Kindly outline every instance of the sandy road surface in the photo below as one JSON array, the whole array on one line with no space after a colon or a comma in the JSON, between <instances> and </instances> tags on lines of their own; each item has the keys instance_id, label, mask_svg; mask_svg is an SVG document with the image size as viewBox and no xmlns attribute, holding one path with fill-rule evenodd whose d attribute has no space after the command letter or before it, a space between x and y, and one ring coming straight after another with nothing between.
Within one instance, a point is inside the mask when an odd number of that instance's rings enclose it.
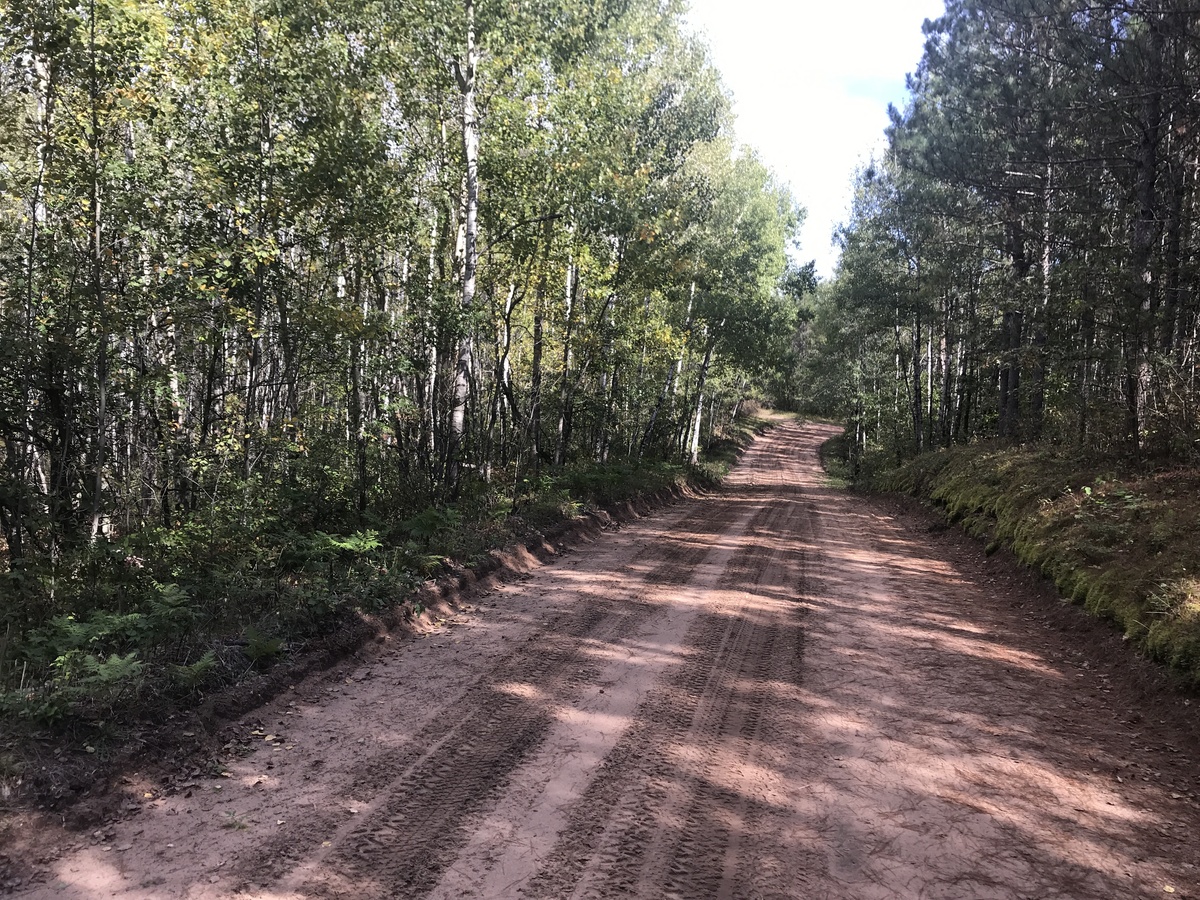
<instances>
[{"instance_id":1,"label":"sandy road surface","mask_svg":"<svg viewBox=\"0 0 1200 900\"><path fill-rule=\"evenodd\" d=\"M42 898L582 898L1199 897L1195 747L1168 722L1142 722L1144 699L1124 687L1123 660L1052 627L1045 597L1001 576L955 536L915 533L870 503L824 487L814 452L828 428L787 424L756 442L724 492L649 516L467 605L433 634L383 650L364 663L306 681L242 722L223 777L199 777L170 796L130 778L139 812L95 834L48 834L45 880L22 896Z\"/></svg>"}]
</instances>

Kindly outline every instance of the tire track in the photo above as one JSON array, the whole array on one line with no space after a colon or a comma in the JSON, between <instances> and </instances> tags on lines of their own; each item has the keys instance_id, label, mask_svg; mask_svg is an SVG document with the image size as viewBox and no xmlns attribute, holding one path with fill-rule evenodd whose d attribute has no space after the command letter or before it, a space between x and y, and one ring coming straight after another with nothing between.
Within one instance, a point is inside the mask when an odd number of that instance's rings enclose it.
<instances>
[{"instance_id":1,"label":"tire track","mask_svg":"<svg viewBox=\"0 0 1200 900\"><path fill-rule=\"evenodd\" d=\"M638 722L612 753L570 817L570 823L541 874L522 895L530 898L642 896L685 897L717 896L722 886L735 884L738 847L735 838L752 818L754 801L733 791L719 776L730 755L753 762L753 746L768 702L761 694L738 684L759 680L788 656L798 664L798 628L763 628L722 616L706 616L691 647L693 662L667 688L658 692L638 715ZM680 756L678 747L689 739L699 750L700 763ZM705 654L717 655L714 665L701 664Z\"/></svg>"},{"instance_id":2,"label":"tire track","mask_svg":"<svg viewBox=\"0 0 1200 900\"><path fill-rule=\"evenodd\" d=\"M635 553L630 570L645 572L614 601L610 591L596 591L593 603L583 602L551 627L534 633L525 644L499 661L484 679L477 680L441 715L399 748L370 756L352 770L340 789L346 796L361 798L356 815L320 813L318 829L311 820L277 835L240 860L240 869L246 873L266 870L305 895L320 896L354 884L360 896L416 896L430 889L470 836L470 825L492 806L512 773L540 745L554 720L553 707L570 703L597 674L583 649L597 643L613 644L664 609L642 599L645 585L683 585L742 513L734 505L701 503L686 512L673 526L678 538L651 542ZM513 693L514 686L533 687L528 697ZM305 862L288 875L287 870L301 854Z\"/></svg>"},{"instance_id":3,"label":"tire track","mask_svg":"<svg viewBox=\"0 0 1200 900\"><path fill-rule=\"evenodd\" d=\"M30 900L188 897L192 900L300 900L310 897L476 900L505 898L781 900L802 897L1051 897L1200 896L1187 837L1195 823L1190 731L1164 721L1180 713L1178 697L1120 686L1136 669L1115 664L1108 642L1077 648L1076 621L1060 636L1030 619L1044 599L948 535L933 541L868 501L823 486L814 448L833 428L784 426L757 441L720 493L647 519L471 609L417 641L390 647L306 683L236 726L238 753L219 777L162 795L153 780L130 783L140 813L67 850L53 865L54 881L24 889Z\"/></svg>"},{"instance_id":4,"label":"tire track","mask_svg":"<svg viewBox=\"0 0 1200 900\"><path fill-rule=\"evenodd\" d=\"M728 615L711 615L702 623L711 635L720 634L720 644L699 651L713 660L701 686L699 672L692 676L685 689L699 694L698 709L686 738L676 742L695 756L692 769L682 768L683 776L675 781L663 807L657 813L659 821L684 823L678 829L659 829L646 851L638 886L638 894L688 897L717 895L722 884L731 881L726 858L746 809L745 798L717 781L715 758L730 750L729 757L754 761L754 743L768 697L758 688L771 672L781 628L751 625L744 603ZM767 574L762 535L785 512L784 504L775 502L761 508L751 526L749 536L721 579L723 589L757 587Z\"/></svg>"},{"instance_id":5,"label":"tire track","mask_svg":"<svg viewBox=\"0 0 1200 900\"><path fill-rule=\"evenodd\" d=\"M763 801L730 774L730 760L742 761L744 770L754 769L765 733L777 731L772 683L798 683L803 662L802 607L770 608L754 601L759 586L785 592L804 581L803 554L790 542L781 553L778 539L805 514L799 503L774 491L774 499L757 510L743 540L724 571L717 594L733 608L703 612L691 630L682 667L641 706L634 724L616 746L569 815L569 823L539 875L522 891L526 898L693 897L736 897L757 880L752 869L768 848L749 853L742 836L753 833ZM751 486L729 502L746 502L765 474L781 481L786 459L766 451L746 479Z\"/></svg>"}]
</instances>

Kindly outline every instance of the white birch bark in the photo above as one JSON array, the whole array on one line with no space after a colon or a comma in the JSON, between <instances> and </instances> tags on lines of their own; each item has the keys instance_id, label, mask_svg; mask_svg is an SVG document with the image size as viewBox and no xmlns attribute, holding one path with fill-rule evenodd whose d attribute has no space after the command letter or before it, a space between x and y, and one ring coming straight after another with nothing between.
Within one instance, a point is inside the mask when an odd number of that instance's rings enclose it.
<instances>
[{"instance_id":1,"label":"white birch bark","mask_svg":"<svg viewBox=\"0 0 1200 900\"><path fill-rule=\"evenodd\" d=\"M462 98L462 137L465 163L464 244L461 301L464 325L460 338L455 371L453 408L451 418L453 466L466 430L466 417L473 360L470 319L476 288L478 213L478 165L480 142L478 113L476 98L476 75L479 53L475 43L474 0L464 0L466 16L466 51L463 59L454 61L454 70Z\"/></svg>"}]
</instances>

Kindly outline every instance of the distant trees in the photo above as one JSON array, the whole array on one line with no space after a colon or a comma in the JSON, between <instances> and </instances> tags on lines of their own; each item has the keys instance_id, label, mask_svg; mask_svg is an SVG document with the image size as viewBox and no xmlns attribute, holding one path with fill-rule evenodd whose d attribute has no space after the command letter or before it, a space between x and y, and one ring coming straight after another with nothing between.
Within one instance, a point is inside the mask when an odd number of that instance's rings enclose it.
<instances>
[{"instance_id":1,"label":"distant trees","mask_svg":"<svg viewBox=\"0 0 1200 900\"><path fill-rule=\"evenodd\" d=\"M147 0L11 0L0 23L0 406L0 512L8 576L49 584L64 552L154 526L170 531L191 521L351 530L380 515L409 515L476 482L514 484L543 467L578 460L694 455L704 433L729 415L751 379L773 372L788 350L775 337L792 332L795 307L779 289L799 210L760 163L729 144L727 102L703 48L684 35L675 0L537 0L531 3L252 0L169 3Z\"/></svg>"},{"instance_id":2,"label":"distant trees","mask_svg":"<svg viewBox=\"0 0 1200 900\"><path fill-rule=\"evenodd\" d=\"M927 46L904 111L894 111L886 155L860 175L854 211L843 233L844 253L839 277L821 295L822 338L831 349L810 360L810 379L835 377L854 388L843 408L854 413L860 442L901 454L988 434L1019 440L1047 439L1085 448L1186 457L1197 452L1196 359L1200 310L1196 183L1200 158L1200 14L1174 0L1103 4L1055 0L950 0L944 17L926 24Z\"/></svg>"}]
</instances>

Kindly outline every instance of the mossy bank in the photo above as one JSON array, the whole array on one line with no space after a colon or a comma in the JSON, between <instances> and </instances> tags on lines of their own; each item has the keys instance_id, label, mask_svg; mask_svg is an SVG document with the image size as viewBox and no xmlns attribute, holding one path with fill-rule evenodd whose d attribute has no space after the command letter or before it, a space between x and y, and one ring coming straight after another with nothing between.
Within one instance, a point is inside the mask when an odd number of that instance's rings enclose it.
<instances>
[{"instance_id":1,"label":"mossy bank","mask_svg":"<svg viewBox=\"0 0 1200 900\"><path fill-rule=\"evenodd\" d=\"M1064 597L1115 624L1136 647L1184 674L1196 686L1200 680L1200 468L1139 469L1120 461L1079 458L1044 448L1034 449L982 444L925 454L863 483L871 489L910 494L935 507L984 542L989 553L1003 547L1011 549L1022 562L1052 579Z\"/></svg>"}]
</instances>

